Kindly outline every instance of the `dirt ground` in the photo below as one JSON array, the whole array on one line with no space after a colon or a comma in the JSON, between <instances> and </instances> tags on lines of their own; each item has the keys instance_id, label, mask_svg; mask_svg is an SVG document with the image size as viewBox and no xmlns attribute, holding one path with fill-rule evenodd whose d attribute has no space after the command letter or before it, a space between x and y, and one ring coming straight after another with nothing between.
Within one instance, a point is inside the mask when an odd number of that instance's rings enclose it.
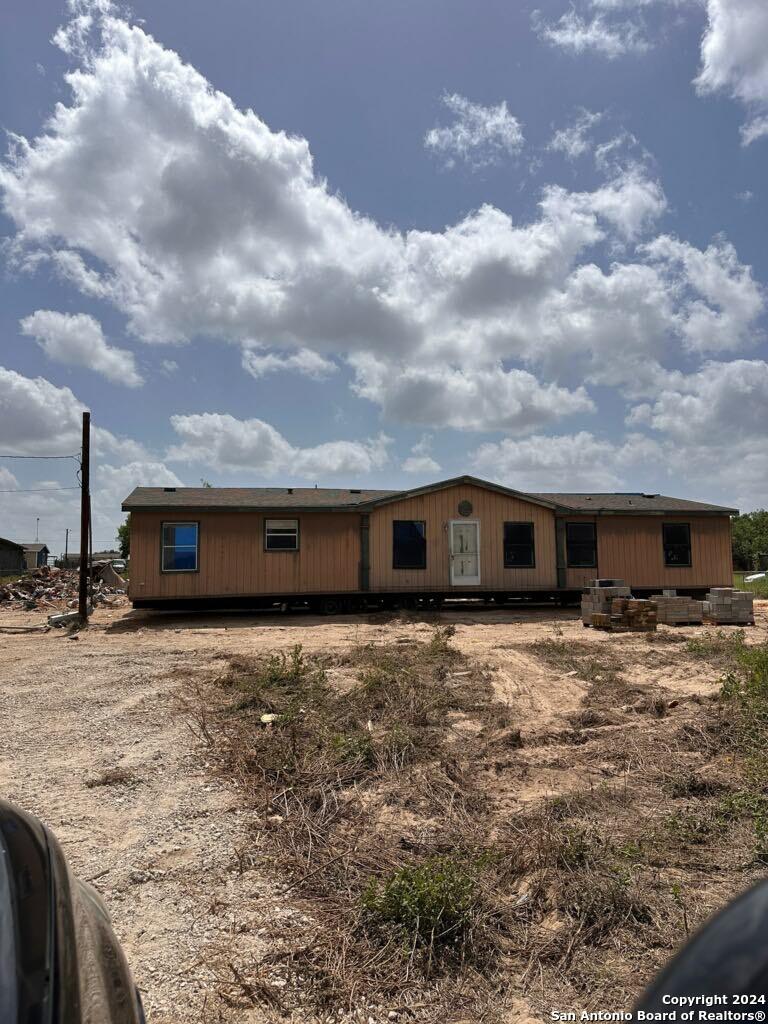
<instances>
[{"instance_id":1,"label":"dirt ground","mask_svg":"<svg viewBox=\"0 0 768 1024\"><path fill-rule=\"evenodd\" d=\"M342 651L358 644L429 638L437 621L456 625L455 647L491 670L494 688L527 738L555 737L581 705L588 686L573 673L556 672L537 656L533 644L548 639L605 645L621 660L625 677L640 685L658 684L682 697L713 692L720 676L716 668L686 655L677 644L674 657L639 634L610 635L583 628L575 610L509 610L321 618L305 615L139 613L126 609L96 611L89 629L71 639L56 629L44 634L0 634L2 677L0 681L0 794L40 816L55 832L74 871L103 894L142 994L150 1024L206 1024L220 1020L221 1005L213 994L231 963L256 958L270 928L300 926L302 914L292 903L289 888L244 864L248 819L235 788L225 786L206 766L205 749L190 727L180 697L185 684L214 670L221 654L255 654L288 649L300 642L306 651ZM605 776L599 762L573 771L555 740L526 744L527 771L508 798L517 803L568 792ZM748 644L768 641L768 602L756 603L756 626L745 631ZM0 627L35 623L40 613L0 611ZM227 1021L261 1021L260 1009L228 1009ZM99 784L101 773L118 767L126 772L120 784ZM703 627L658 630L696 636ZM527 1019L522 1006L509 1020Z\"/></svg>"}]
</instances>

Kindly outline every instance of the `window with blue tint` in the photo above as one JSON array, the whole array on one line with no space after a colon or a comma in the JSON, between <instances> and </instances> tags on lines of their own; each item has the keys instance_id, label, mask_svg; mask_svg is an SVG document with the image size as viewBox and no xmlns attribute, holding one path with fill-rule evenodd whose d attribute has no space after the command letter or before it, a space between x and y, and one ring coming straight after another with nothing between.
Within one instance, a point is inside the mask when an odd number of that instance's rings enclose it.
<instances>
[{"instance_id":1,"label":"window with blue tint","mask_svg":"<svg viewBox=\"0 0 768 1024\"><path fill-rule=\"evenodd\" d=\"M393 521L393 569L426 569L426 534L424 521Z\"/></svg>"},{"instance_id":2,"label":"window with blue tint","mask_svg":"<svg viewBox=\"0 0 768 1024\"><path fill-rule=\"evenodd\" d=\"M180 522L178 523L163 523L162 528L162 559L161 564L163 572L192 572L198 570L198 523Z\"/></svg>"}]
</instances>

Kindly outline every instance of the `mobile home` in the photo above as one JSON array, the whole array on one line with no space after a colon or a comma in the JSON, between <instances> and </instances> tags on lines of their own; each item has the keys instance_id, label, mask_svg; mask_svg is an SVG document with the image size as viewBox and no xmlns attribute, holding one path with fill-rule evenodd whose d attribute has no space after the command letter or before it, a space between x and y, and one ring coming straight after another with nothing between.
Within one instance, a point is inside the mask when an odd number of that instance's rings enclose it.
<instances>
[{"instance_id":1,"label":"mobile home","mask_svg":"<svg viewBox=\"0 0 768 1024\"><path fill-rule=\"evenodd\" d=\"M590 578L623 577L638 595L670 588L696 595L714 586L732 586L731 519L737 510L653 493L524 493L467 475L406 491L312 488L136 488L121 506L131 515L131 559L130 598L135 606L250 605L302 602L329 612L371 605L439 604L450 597L476 597L501 602L515 598L573 600Z\"/></svg>"}]
</instances>

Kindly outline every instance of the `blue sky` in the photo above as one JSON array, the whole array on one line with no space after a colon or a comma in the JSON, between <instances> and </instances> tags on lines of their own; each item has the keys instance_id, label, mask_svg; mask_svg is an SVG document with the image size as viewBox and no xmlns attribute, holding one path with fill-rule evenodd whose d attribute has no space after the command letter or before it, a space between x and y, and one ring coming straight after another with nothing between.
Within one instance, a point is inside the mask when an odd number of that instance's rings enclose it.
<instances>
[{"instance_id":1,"label":"blue sky","mask_svg":"<svg viewBox=\"0 0 768 1024\"><path fill-rule=\"evenodd\" d=\"M449 0L369 5L350 0L257 3L229 0L215 9L197 0L116 7L107 0L79 0L69 5L47 2L0 10L0 119L9 143L0 170L4 266L0 286L0 454L68 454L77 450L79 411L90 407L95 428L94 503L96 545L111 543L122 498L137 484L291 484L406 486L467 472L531 490L653 490L749 508L766 506L768 372L766 337L768 113L768 12L761 0L543 0L532 4ZM0 459L0 535L30 539L39 515L41 536L58 552L67 526L77 535L76 495L71 463Z\"/></svg>"}]
</instances>

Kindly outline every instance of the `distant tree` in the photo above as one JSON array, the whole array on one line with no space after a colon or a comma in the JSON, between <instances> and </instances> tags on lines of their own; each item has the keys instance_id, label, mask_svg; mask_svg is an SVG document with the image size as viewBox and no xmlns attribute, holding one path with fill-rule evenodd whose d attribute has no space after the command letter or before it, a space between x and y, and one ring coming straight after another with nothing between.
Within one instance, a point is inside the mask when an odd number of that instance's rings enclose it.
<instances>
[{"instance_id":1,"label":"distant tree","mask_svg":"<svg viewBox=\"0 0 768 1024\"><path fill-rule=\"evenodd\" d=\"M118 527L117 534L117 540L121 556L124 559L128 558L130 553L130 513L125 522Z\"/></svg>"},{"instance_id":2,"label":"distant tree","mask_svg":"<svg viewBox=\"0 0 768 1024\"><path fill-rule=\"evenodd\" d=\"M768 556L768 510L761 509L736 517L733 522L733 558L735 567L742 570L757 569Z\"/></svg>"},{"instance_id":3,"label":"distant tree","mask_svg":"<svg viewBox=\"0 0 768 1024\"><path fill-rule=\"evenodd\" d=\"M212 488L212 485L207 479L201 478L200 483L201 481L201 486L204 488Z\"/></svg>"}]
</instances>

